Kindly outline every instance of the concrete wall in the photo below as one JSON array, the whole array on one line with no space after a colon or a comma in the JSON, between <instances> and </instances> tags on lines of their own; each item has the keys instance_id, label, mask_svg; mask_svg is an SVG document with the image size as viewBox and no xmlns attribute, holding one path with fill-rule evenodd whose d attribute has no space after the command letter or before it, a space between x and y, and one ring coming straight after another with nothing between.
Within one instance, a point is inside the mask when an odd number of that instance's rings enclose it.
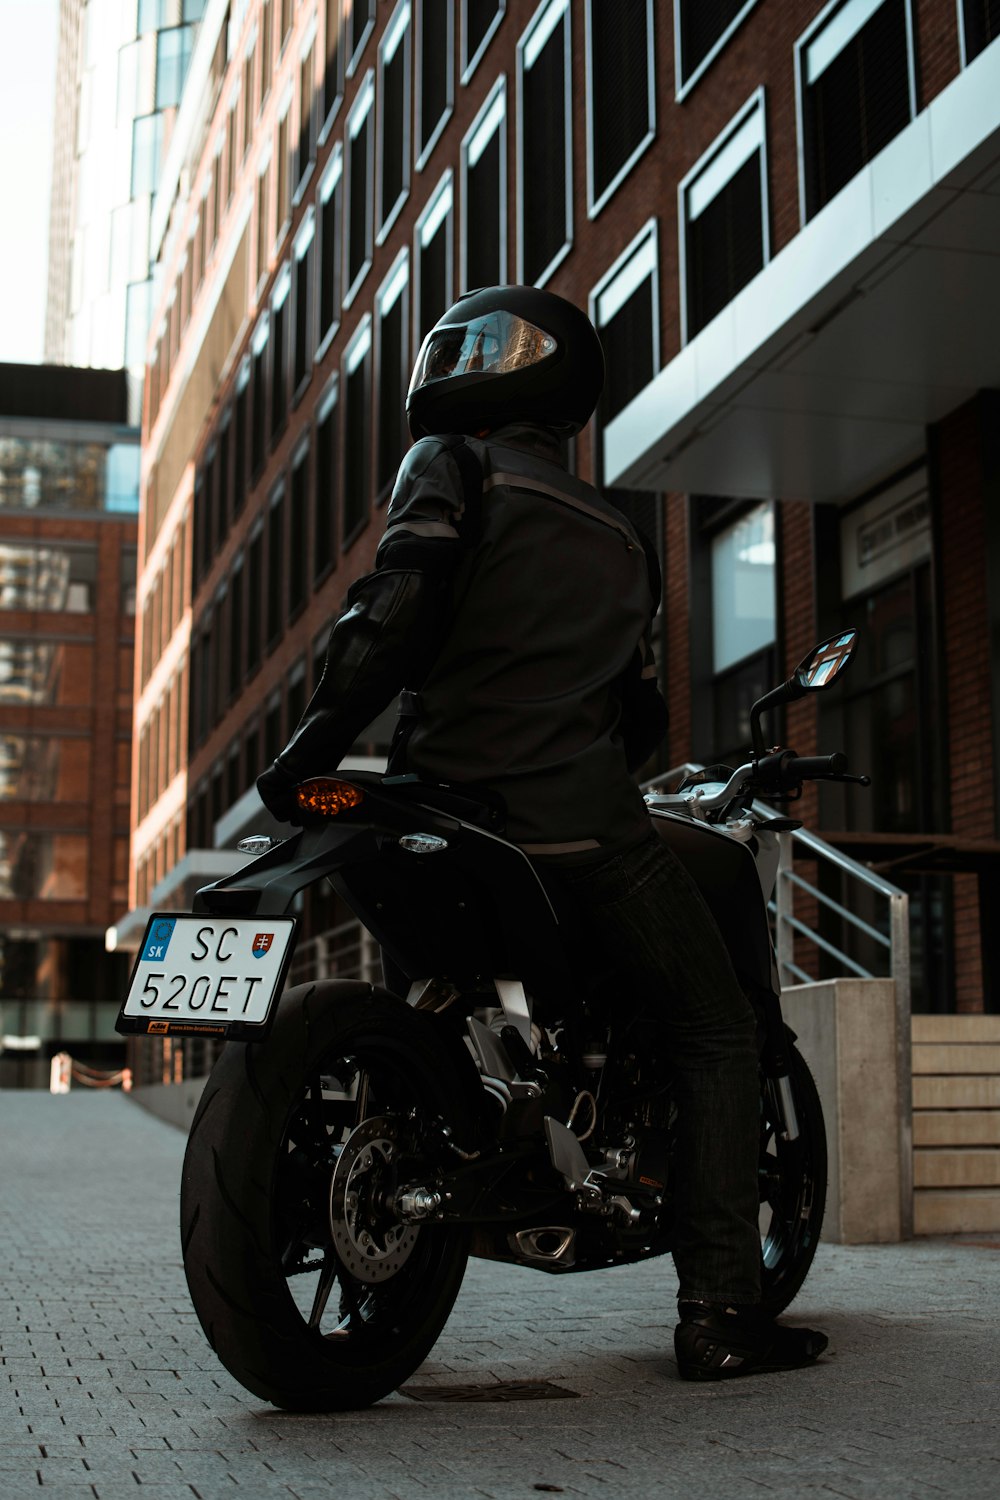
<instances>
[{"instance_id":1,"label":"concrete wall","mask_svg":"<svg viewBox=\"0 0 1000 1500\"><path fill-rule=\"evenodd\" d=\"M828 1241L848 1243L886 1243L902 1239L900 1132L901 1110L909 1105L910 1076L901 1076L897 1060L895 984L890 980L840 979L828 982L793 986L783 992L782 1007L787 1022L798 1035L798 1045L816 1080L826 1119L829 1159L829 1176L823 1236Z\"/></svg>"}]
</instances>

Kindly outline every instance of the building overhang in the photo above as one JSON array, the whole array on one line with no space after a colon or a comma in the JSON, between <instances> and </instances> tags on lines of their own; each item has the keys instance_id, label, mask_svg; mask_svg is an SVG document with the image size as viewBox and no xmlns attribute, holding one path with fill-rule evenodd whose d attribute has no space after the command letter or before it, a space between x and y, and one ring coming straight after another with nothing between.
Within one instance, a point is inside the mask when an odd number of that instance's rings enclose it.
<instances>
[{"instance_id":1,"label":"building overhang","mask_svg":"<svg viewBox=\"0 0 1000 1500\"><path fill-rule=\"evenodd\" d=\"M836 500L861 492L926 450L926 428L984 389L1000 385L1000 47L992 44L948 86L774 258L632 401L605 430L603 480L608 487L766 499Z\"/></svg>"}]
</instances>

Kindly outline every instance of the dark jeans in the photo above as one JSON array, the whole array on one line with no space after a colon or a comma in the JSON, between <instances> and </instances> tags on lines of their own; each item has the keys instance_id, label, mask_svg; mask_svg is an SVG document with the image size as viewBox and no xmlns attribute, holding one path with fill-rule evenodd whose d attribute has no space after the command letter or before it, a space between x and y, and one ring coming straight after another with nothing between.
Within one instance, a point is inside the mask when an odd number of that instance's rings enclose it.
<instances>
[{"instance_id":1,"label":"dark jeans","mask_svg":"<svg viewBox=\"0 0 1000 1500\"><path fill-rule=\"evenodd\" d=\"M540 859L539 865L556 866L581 906L594 939L613 960L625 997L655 1008L669 1034L678 1114L675 1256L680 1299L747 1304L760 1300L760 1244L758 1225L759 1084L754 1012L741 989L716 924L697 887L666 845L651 831L647 839L618 855L596 853L583 864Z\"/></svg>"}]
</instances>

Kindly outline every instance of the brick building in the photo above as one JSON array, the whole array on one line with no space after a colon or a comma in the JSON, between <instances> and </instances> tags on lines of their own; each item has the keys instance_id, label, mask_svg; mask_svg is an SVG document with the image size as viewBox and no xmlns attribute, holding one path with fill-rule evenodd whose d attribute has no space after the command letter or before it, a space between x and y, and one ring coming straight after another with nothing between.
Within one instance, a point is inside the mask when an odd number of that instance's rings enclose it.
<instances>
[{"instance_id":1,"label":"brick building","mask_svg":"<svg viewBox=\"0 0 1000 1500\"><path fill-rule=\"evenodd\" d=\"M589 308L605 342L610 378L598 417L572 447L577 471L611 490L661 546L666 583L660 646L673 720L660 766L731 757L747 742L747 706L827 630L858 623L865 648L842 693L796 705L774 729L802 751L843 745L876 785L803 804L827 837L890 870L911 890L919 1009L997 1007L992 928L979 919L996 867L997 679L989 651L996 590L989 494L997 482L996 222L1000 161L1000 21L995 0L729 0L715 5L661 0L379 0L208 0L151 222L157 283L146 389L131 894L119 941L135 943L149 905L176 905L239 858L225 850L248 825L266 827L252 783L295 724L321 667L326 632L350 581L371 566L394 468L406 444L401 399L422 334L461 289L503 280L541 283ZM361 758L385 751L384 722L355 747ZM307 909L314 934L334 914Z\"/></svg>"},{"instance_id":2,"label":"brick building","mask_svg":"<svg viewBox=\"0 0 1000 1500\"><path fill-rule=\"evenodd\" d=\"M127 424L126 372L4 365L0 367L0 951L0 1086L47 1081L47 1056L64 1045L79 1059L110 1063L124 1051L113 1025L128 965L105 951L105 930L127 901L133 662L140 432Z\"/></svg>"}]
</instances>

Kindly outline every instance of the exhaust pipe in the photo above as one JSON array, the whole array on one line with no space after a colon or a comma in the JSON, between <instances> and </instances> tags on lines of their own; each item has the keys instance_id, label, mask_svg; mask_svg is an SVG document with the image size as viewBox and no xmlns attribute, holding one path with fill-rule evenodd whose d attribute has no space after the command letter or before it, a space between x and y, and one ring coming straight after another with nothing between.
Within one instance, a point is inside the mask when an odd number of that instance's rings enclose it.
<instances>
[{"instance_id":1,"label":"exhaust pipe","mask_svg":"<svg viewBox=\"0 0 1000 1500\"><path fill-rule=\"evenodd\" d=\"M576 1229L564 1226L540 1226L518 1231L509 1236L508 1242L511 1250L519 1260L529 1264L570 1269L575 1263L575 1249Z\"/></svg>"}]
</instances>

